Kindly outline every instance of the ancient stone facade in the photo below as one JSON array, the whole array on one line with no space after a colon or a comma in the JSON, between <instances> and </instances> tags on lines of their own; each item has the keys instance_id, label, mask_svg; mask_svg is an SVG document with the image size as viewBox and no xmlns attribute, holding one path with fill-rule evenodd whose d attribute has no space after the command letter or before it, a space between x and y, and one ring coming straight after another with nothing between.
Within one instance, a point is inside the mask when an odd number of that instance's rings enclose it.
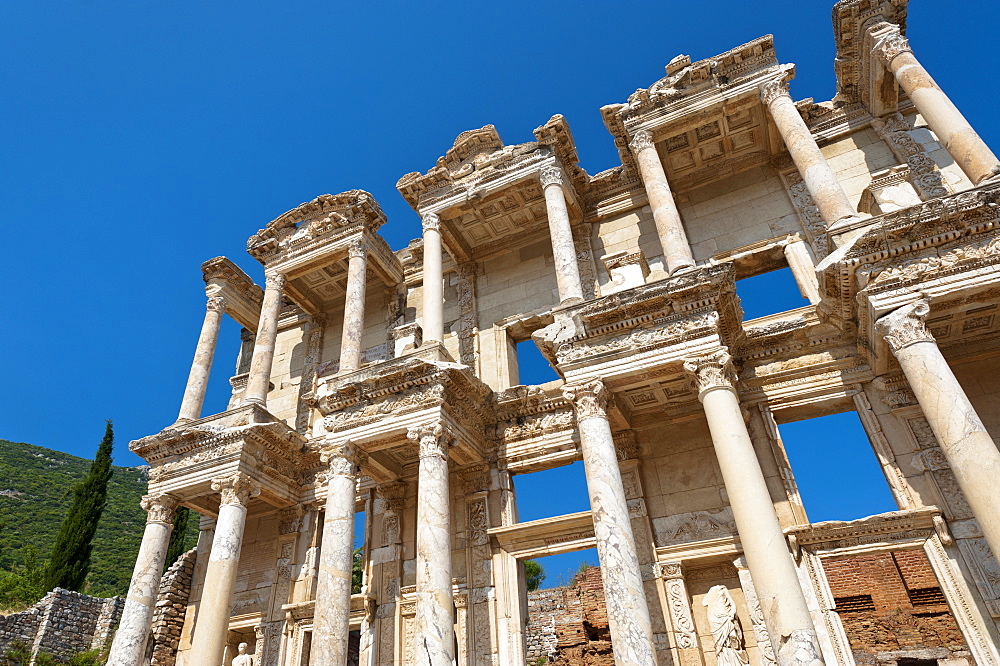
<instances>
[{"instance_id":1,"label":"ancient stone facade","mask_svg":"<svg viewBox=\"0 0 1000 666\"><path fill-rule=\"evenodd\" d=\"M103 649L112 635L122 613L124 602L120 597L98 598L57 587L32 607L22 612L0 617L0 655L16 642L22 643L30 648L33 655L43 652L63 660L85 651Z\"/></svg>"},{"instance_id":2,"label":"ancient stone facade","mask_svg":"<svg viewBox=\"0 0 1000 666\"><path fill-rule=\"evenodd\" d=\"M1000 189L998 160L923 68L906 38L906 0L843 0L833 7L838 93L832 102L794 101L787 90L795 66L780 62L770 35L701 61L678 55L653 85L601 110L622 164L593 176L581 168L568 122L557 114L536 129L534 142L506 145L493 125L462 133L429 170L400 177L396 187L422 219L423 237L394 252L378 234L387 217L371 195L361 190L320 196L264 224L248 241L248 252L265 267L262 287L226 258L205 262L206 317L176 422L130 446L151 464L147 530L110 663L130 666L143 662L173 510L183 504L205 516L176 661L179 666L228 664L242 642L262 666L359 662L371 666L523 666L526 662L523 559L596 546L600 560L609 632L618 665L854 664L854 654L822 562L843 556L923 550L968 651L967 663L999 664L1000 550L1000 416L994 379L1000 372ZM859 414L899 509L851 522L808 522L778 430L780 424L847 410ZM583 460L590 511L520 522L512 477ZM743 316L736 280L788 266L807 305L750 321ZM222 315L244 326L243 346L227 412L200 413ZM534 340L561 378L543 386L520 383L515 344ZM365 512L363 591L350 594L351 551L356 513Z\"/></svg>"}]
</instances>

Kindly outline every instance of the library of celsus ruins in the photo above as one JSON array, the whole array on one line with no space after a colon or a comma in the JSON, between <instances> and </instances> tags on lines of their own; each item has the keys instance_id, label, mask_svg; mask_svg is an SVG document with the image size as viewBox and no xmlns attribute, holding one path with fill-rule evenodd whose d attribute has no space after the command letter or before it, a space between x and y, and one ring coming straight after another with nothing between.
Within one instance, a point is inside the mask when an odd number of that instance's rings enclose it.
<instances>
[{"instance_id":1,"label":"library of celsus ruins","mask_svg":"<svg viewBox=\"0 0 1000 666\"><path fill-rule=\"evenodd\" d=\"M196 666L254 663L260 666L530 666L559 656L527 656L528 609L523 560L597 547L613 661L622 666L1000 665L1000 387L1000 162L920 63L920 44L905 39L907 0L842 0L833 7L837 92L833 101L793 100L788 91L796 66L781 62L769 35L703 60L674 56L661 79L600 111L622 163L595 176L583 171L567 120L557 114L536 129L532 142L508 145L492 125L462 133L426 171L403 174L396 188L422 220L423 236L394 252L378 232L390 219L364 190L322 195L263 224L246 245L267 276L262 287L224 256L202 264L208 305L176 423L129 446L151 465L145 534L109 664ZM855 520L809 523L779 430L783 424L847 412L857 413L898 509ZM203 517L187 601L176 605L177 640L162 645L153 620L174 510L181 505ZM513 478L583 461L590 510L521 522ZM226 314L244 329L227 411L201 413L221 321ZM803 298L799 308L750 319L741 306L739 281L786 268ZM560 378L535 386L519 381L518 344L532 340ZM352 590L355 526L364 521L361 586Z\"/></svg>"}]
</instances>

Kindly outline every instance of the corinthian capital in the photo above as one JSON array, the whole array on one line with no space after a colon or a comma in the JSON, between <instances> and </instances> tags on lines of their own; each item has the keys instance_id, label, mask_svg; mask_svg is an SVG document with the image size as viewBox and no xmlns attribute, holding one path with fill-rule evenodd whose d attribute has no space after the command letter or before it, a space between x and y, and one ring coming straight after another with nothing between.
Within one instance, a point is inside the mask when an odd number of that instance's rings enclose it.
<instances>
[{"instance_id":1,"label":"corinthian capital","mask_svg":"<svg viewBox=\"0 0 1000 666\"><path fill-rule=\"evenodd\" d=\"M140 501L140 505L147 513L147 523L160 523L170 525L173 521L176 508L178 504L178 500L172 496L167 494L149 494L142 497Z\"/></svg>"},{"instance_id":2,"label":"corinthian capital","mask_svg":"<svg viewBox=\"0 0 1000 666\"><path fill-rule=\"evenodd\" d=\"M207 299L206 307L208 311L223 313L226 313L227 303L224 297L220 296L212 296Z\"/></svg>"},{"instance_id":3,"label":"corinthian capital","mask_svg":"<svg viewBox=\"0 0 1000 666\"><path fill-rule=\"evenodd\" d=\"M872 53L881 59L884 64L888 66L896 56L904 52L912 52L908 40L902 36L898 26L894 26L893 30L879 39L873 48Z\"/></svg>"},{"instance_id":4,"label":"corinthian capital","mask_svg":"<svg viewBox=\"0 0 1000 666\"><path fill-rule=\"evenodd\" d=\"M540 181L543 187L551 185L562 185L564 181L562 170L558 167L553 165L547 165L540 170Z\"/></svg>"},{"instance_id":5,"label":"corinthian capital","mask_svg":"<svg viewBox=\"0 0 1000 666\"><path fill-rule=\"evenodd\" d=\"M691 376L693 388L698 392L699 396L707 391L719 388L735 389L736 374L733 368L731 355L726 350L720 350L707 356L690 358L684 361L684 368Z\"/></svg>"},{"instance_id":6,"label":"corinthian capital","mask_svg":"<svg viewBox=\"0 0 1000 666\"><path fill-rule=\"evenodd\" d=\"M284 274L276 272L268 272L265 276L265 288L269 290L283 289L286 283L286 277Z\"/></svg>"},{"instance_id":7,"label":"corinthian capital","mask_svg":"<svg viewBox=\"0 0 1000 666\"><path fill-rule=\"evenodd\" d=\"M651 133L647 130L639 130L634 134L629 146L633 154L637 156L641 151L649 148L653 148L654 144Z\"/></svg>"},{"instance_id":8,"label":"corinthian capital","mask_svg":"<svg viewBox=\"0 0 1000 666\"><path fill-rule=\"evenodd\" d=\"M428 212L421 214L421 219L423 231L425 232L429 230L439 231L440 227L440 216L436 213Z\"/></svg>"},{"instance_id":9,"label":"corinthian capital","mask_svg":"<svg viewBox=\"0 0 1000 666\"><path fill-rule=\"evenodd\" d=\"M329 465L329 476L356 476L359 466L365 463L366 454L356 446L354 442L347 440L330 445L319 454L322 462Z\"/></svg>"},{"instance_id":10,"label":"corinthian capital","mask_svg":"<svg viewBox=\"0 0 1000 666\"><path fill-rule=\"evenodd\" d=\"M783 96L788 96L790 99L790 94L788 84L784 77L764 82L760 87L760 96L765 105L768 106L775 100Z\"/></svg>"},{"instance_id":11,"label":"corinthian capital","mask_svg":"<svg viewBox=\"0 0 1000 666\"><path fill-rule=\"evenodd\" d=\"M368 243L366 239L360 238L350 243L348 247L348 254L349 258L366 258L368 250Z\"/></svg>"},{"instance_id":12,"label":"corinthian capital","mask_svg":"<svg viewBox=\"0 0 1000 666\"><path fill-rule=\"evenodd\" d=\"M433 422L410 428L407 433L408 439L415 441L419 444L419 458L432 457L438 457L446 460L448 456L448 449L453 438L450 432L438 421Z\"/></svg>"},{"instance_id":13,"label":"corinthian capital","mask_svg":"<svg viewBox=\"0 0 1000 666\"><path fill-rule=\"evenodd\" d=\"M220 505L238 505L245 508L250 498L259 495L261 491L260 485L244 473L236 473L228 477L213 479L211 485L213 490L221 493Z\"/></svg>"},{"instance_id":14,"label":"corinthian capital","mask_svg":"<svg viewBox=\"0 0 1000 666\"><path fill-rule=\"evenodd\" d=\"M929 301L924 298L896 310L880 318L876 323L876 332L884 337L891 350L895 353L912 344L920 342L935 342L934 338L926 326L926 318L930 311Z\"/></svg>"},{"instance_id":15,"label":"corinthian capital","mask_svg":"<svg viewBox=\"0 0 1000 666\"><path fill-rule=\"evenodd\" d=\"M585 384L563 386L562 391L564 397L574 405L578 421L589 417L599 417L606 418L607 407L610 394L601 380L594 380Z\"/></svg>"},{"instance_id":16,"label":"corinthian capital","mask_svg":"<svg viewBox=\"0 0 1000 666\"><path fill-rule=\"evenodd\" d=\"M376 485L376 490L378 494L384 501L386 510L392 511L397 513L404 507L407 484L402 481L392 481Z\"/></svg>"}]
</instances>

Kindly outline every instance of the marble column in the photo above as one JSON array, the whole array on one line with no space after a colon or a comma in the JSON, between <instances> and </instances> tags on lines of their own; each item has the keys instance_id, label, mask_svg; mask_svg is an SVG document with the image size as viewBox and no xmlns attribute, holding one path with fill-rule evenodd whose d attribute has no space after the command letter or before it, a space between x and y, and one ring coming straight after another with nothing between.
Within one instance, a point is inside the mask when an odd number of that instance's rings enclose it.
<instances>
[{"instance_id":1,"label":"marble column","mask_svg":"<svg viewBox=\"0 0 1000 666\"><path fill-rule=\"evenodd\" d=\"M619 666L648 666L656 663L652 628L615 446L606 410L609 393L599 379L585 384L565 386L562 394L574 404L589 495L615 662Z\"/></svg>"},{"instance_id":2,"label":"marble column","mask_svg":"<svg viewBox=\"0 0 1000 666\"><path fill-rule=\"evenodd\" d=\"M958 165L973 183L977 184L1000 173L1000 161L915 57L907 41L897 27L877 41L873 53L893 75L943 145Z\"/></svg>"},{"instance_id":3,"label":"marble column","mask_svg":"<svg viewBox=\"0 0 1000 666\"><path fill-rule=\"evenodd\" d=\"M668 183L664 169L650 132L644 129L635 133L629 146L635 157L653 215L656 228L668 273L673 273L683 268L695 265L689 242L678 210Z\"/></svg>"},{"instance_id":4,"label":"marble column","mask_svg":"<svg viewBox=\"0 0 1000 666\"><path fill-rule=\"evenodd\" d=\"M168 549L177 499L165 494L143 496L141 503L142 508L147 511L147 521L122 614L121 620L113 641L107 664L111 666L139 666L144 658L160 581Z\"/></svg>"},{"instance_id":5,"label":"marble column","mask_svg":"<svg viewBox=\"0 0 1000 666\"><path fill-rule=\"evenodd\" d=\"M786 540L776 514L768 488L742 414L730 355L723 349L712 355L685 360L684 367L691 374L694 386L703 405L717 458L747 564L754 581L769 633L778 649L777 660L783 666L809 664L816 666L823 663L818 639Z\"/></svg>"},{"instance_id":6,"label":"marble column","mask_svg":"<svg viewBox=\"0 0 1000 666\"><path fill-rule=\"evenodd\" d=\"M266 283L261 310L258 330L255 341L243 404L255 403L265 407L270 385L270 378L275 349L283 289L286 281L285 275L278 273L269 273L266 277Z\"/></svg>"},{"instance_id":7,"label":"marble column","mask_svg":"<svg viewBox=\"0 0 1000 666\"><path fill-rule=\"evenodd\" d=\"M177 422L184 422L200 418L201 413L217 342L222 317L226 310L226 300L220 296L208 297L205 316L182 401Z\"/></svg>"},{"instance_id":8,"label":"marble column","mask_svg":"<svg viewBox=\"0 0 1000 666\"><path fill-rule=\"evenodd\" d=\"M789 243L784 246L783 252L801 293L811 304L815 305L821 300L819 292L818 282L815 271L815 264L811 254L805 242L800 239Z\"/></svg>"},{"instance_id":9,"label":"marble column","mask_svg":"<svg viewBox=\"0 0 1000 666\"><path fill-rule=\"evenodd\" d=\"M367 240L361 239L349 245L349 259L340 358L340 372L350 372L360 368L362 359L362 339L364 327L366 287L367 275Z\"/></svg>"},{"instance_id":10,"label":"marble column","mask_svg":"<svg viewBox=\"0 0 1000 666\"><path fill-rule=\"evenodd\" d=\"M318 666L337 665L347 663L350 622L356 489L360 452L352 442L348 441L329 448L321 454L322 461L329 464L327 491L314 616L314 630L310 662Z\"/></svg>"},{"instance_id":11,"label":"marble column","mask_svg":"<svg viewBox=\"0 0 1000 666\"><path fill-rule=\"evenodd\" d=\"M423 234L423 243L422 328L424 342L443 342L444 333L443 314L444 295L443 290L443 270L442 245L439 216L435 213L425 213L421 215Z\"/></svg>"},{"instance_id":12,"label":"marble column","mask_svg":"<svg viewBox=\"0 0 1000 666\"><path fill-rule=\"evenodd\" d=\"M416 568L416 607L415 612L416 660L417 666L452 666L456 656L454 624L454 606L452 580L452 544L450 520L451 499L449 485L448 452L452 437L438 421L412 429L408 433L408 438L419 443L419 457L417 501Z\"/></svg>"},{"instance_id":13,"label":"marble column","mask_svg":"<svg viewBox=\"0 0 1000 666\"><path fill-rule=\"evenodd\" d=\"M558 289L561 304L583 301L582 286L574 241L563 187L564 175L560 168L550 165L541 169L540 178L544 194Z\"/></svg>"},{"instance_id":14,"label":"marble column","mask_svg":"<svg viewBox=\"0 0 1000 666\"><path fill-rule=\"evenodd\" d=\"M875 328L885 339L896 358L978 523L993 553L1000 556L1000 493L996 490L1000 475L1000 452L926 326L925 320L930 311L928 300L923 299L893 311L878 320Z\"/></svg>"},{"instance_id":15,"label":"marble column","mask_svg":"<svg viewBox=\"0 0 1000 666\"><path fill-rule=\"evenodd\" d=\"M231 476L212 480L211 487L221 494L219 511L199 609L197 615L192 646L192 654L197 655L200 664L222 664L227 638L232 599L234 591L249 499L259 494L261 486L242 473L236 473Z\"/></svg>"},{"instance_id":16,"label":"marble column","mask_svg":"<svg viewBox=\"0 0 1000 666\"><path fill-rule=\"evenodd\" d=\"M857 218L858 214L823 154L811 132L799 112L789 93L787 82L782 78L769 81L760 86L760 95L772 118L806 187L828 228L842 219Z\"/></svg>"}]
</instances>

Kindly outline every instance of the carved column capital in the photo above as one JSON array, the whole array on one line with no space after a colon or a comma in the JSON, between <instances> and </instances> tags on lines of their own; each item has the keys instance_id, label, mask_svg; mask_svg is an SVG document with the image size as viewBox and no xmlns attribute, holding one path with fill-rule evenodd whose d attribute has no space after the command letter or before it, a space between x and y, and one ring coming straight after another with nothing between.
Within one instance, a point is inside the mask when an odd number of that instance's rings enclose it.
<instances>
[{"instance_id":1,"label":"carved column capital","mask_svg":"<svg viewBox=\"0 0 1000 666\"><path fill-rule=\"evenodd\" d=\"M607 418L607 409L610 393L606 388L601 380L594 380L585 384L563 386L562 391L564 398L572 403L576 411L577 420L593 417Z\"/></svg>"},{"instance_id":2,"label":"carved column capital","mask_svg":"<svg viewBox=\"0 0 1000 666\"><path fill-rule=\"evenodd\" d=\"M872 49L872 54L881 59L884 65L888 66L894 58L902 53L907 52L913 53L907 39L903 36L898 26L893 26L893 29L878 40Z\"/></svg>"},{"instance_id":3,"label":"carved column capital","mask_svg":"<svg viewBox=\"0 0 1000 666\"><path fill-rule=\"evenodd\" d=\"M895 353L914 343L923 342L935 342L934 338L926 326L926 318L930 311L929 301L924 298L900 308L880 318L876 323L876 331L884 337L891 350Z\"/></svg>"},{"instance_id":4,"label":"carved column capital","mask_svg":"<svg viewBox=\"0 0 1000 666\"><path fill-rule=\"evenodd\" d=\"M692 386L700 396L708 391L721 388L735 390L736 376L732 363L732 356L725 350L720 350L706 356L690 358L684 361L684 368L692 378Z\"/></svg>"},{"instance_id":5,"label":"carved column capital","mask_svg":"<svg viewBox=\"0 0 1000 666\"><path fill-rule=\"evenodd\" d=\"M489 465L485 463L479 463L459 471L463 482L463 488L466 495L487 491L490 486L491 478Z\"/></svg>"},{"instance_id":6,"label":"carved column capital","mask_svg":"<svg viewBox=\"0 0 1000 666\"><path fill-rule=\"evenodd\" d=\"M614 433L613 438L616 450L617 457L619 461L625 461L639 458L641 450L636 437L635 431L631 430L627 430Z\"/></svg>"},{"instance_id":7,"label":"carved column capital","mask_svg":"<svg viewBox=\"0 0 1000 666\"><path fill-rule=\"evenodd\" d=\"M212 296L207 299L206 307L208 311L223 313L226 313L227 303L224 297L220 296Z\"/></svg>"},{"instance_id":8,"label":"carved column capital","mask_svg":"<svg viewBox=\"0 0 1000 666\"><path fill-rule=\"evenodd\" d=\"M320 454L321 461L329 466L328 472L330 476L356 476L360 466L366 462L368 456L354 442L347 440L328 445Z\"/></svg>"},{"instance_id":9,"label":"carved column capital","mask_svg":"<svg viewBox=\"0 0 1000 666\"><path fill-rule=\"evenodd\" d=\"M421 214L421 218L422 228L424 232L431 230L436 231L440 231L440 216L436 213L428 212Z\"/></svg>"},{"instance_id":10,"label":"carved column capital","mask_svg":"<svg viewBox=\"0 0 1000 666\"><path fill-rule=\"evenodd\" d=\"M647 149L654 148L654 144L651 133L647 130L640 130L635 132L629 145L631 152L637 156L639 152Z\"/></svg>"},{"instance_id":11,"label":"carved column capital","mask_svg":"<svg viewBox=\"0 0 1000 666\"><path fill-rule=\"evenodd\" d=\"M283 273L276 272L269 272L265 274L265 288L269 290L279 290L283 289L286 283L286 277Z\"/></svg>"},{"instance_id":12,"label":"carved column capital","mask_svg":"<svg viewBox=\"0 0 1000 666\"><path fill-rule=\"evenodd\" d=\"M221 493L220 505L238 505L246 508L250 498L258 496L261 491L260 484L253 480L246 474L238 472L228 477L216 478L211 481L211 488L215 491Z\"/></svg>"},{"instance_id":13,"label":"carved column capital","mask_svg":"<svg viewBox=\"0 0 1000 666\"><path fill-rule=\"evenodd\" d=\"M147 513L147 523L160 523L168 525L172 524L178 503L177 498L167 494L146 494L140 501L140 505Z\"/></svg>"},{"instance_id":14,"label":"carved column capital","mask_svg":"<svg viewBox=\"0 0 1000 666\"><path fill-rule=\"evenodd\" d=\"M364 259L367 257L368 249L368 241L362 237L351 242L348 247L348 255L350 259L359 258Z\"/></svg>"},{"instance_id":15,"label":"carved column capital","mask_svg":"<svg viewBox=\"0 0 1000 666\"><path fill-rule=\"evenodd\" d=\"M557 166L553 165L547 165L542 168L540 172L540 181L543 187L551 185L557 185L561 186L564 181L563 171Z\"/></svg>"},{"instance_id":16,"label":"carved column capital","mask_svg":"<svg viewBox=\"0 0 1000 666\"><path fill-rule=\"evenodd\" d=\"M764 82L760 86L760 95L761 99L766 106L770 106L772 102L783 96L791 97L786 79L783 77Z\"/></svg>"},{"instance_id":17,"label":"carved column capital","mask_svg":"<svg viewBox=\"0 0 1000 666\"><path fill-rule=\"evenodd\" d=\"M376 490L378 494L382 499L385 505L386 510L399 513L404 507L407 484L402 481L390 481L392 482L381 483L376 486Z\"/></svg>"},{"instance_id":18,"label":"carved column capital","mask_svg":"<svg viewBox=\"0 0 1000 666\"><path fill-rule=\"evenodd\" d=\"M653 564L654 576L661 579L683 579L683 572L682 563L678 562L656 562Z\"/></svg>"},{"instance_id":19,"label":"carved column capital","mask_svg":"<svg viewBox=\"0 0 1000 666\"><path fill-rule=\"evenodd\" d=\"M452 434L438 421L437 421L410 428L407 433L408 439L415 441L419 444L419 458L438 457L447 461L449 448L453 438Z\"/></svg>"}]
</instances>

